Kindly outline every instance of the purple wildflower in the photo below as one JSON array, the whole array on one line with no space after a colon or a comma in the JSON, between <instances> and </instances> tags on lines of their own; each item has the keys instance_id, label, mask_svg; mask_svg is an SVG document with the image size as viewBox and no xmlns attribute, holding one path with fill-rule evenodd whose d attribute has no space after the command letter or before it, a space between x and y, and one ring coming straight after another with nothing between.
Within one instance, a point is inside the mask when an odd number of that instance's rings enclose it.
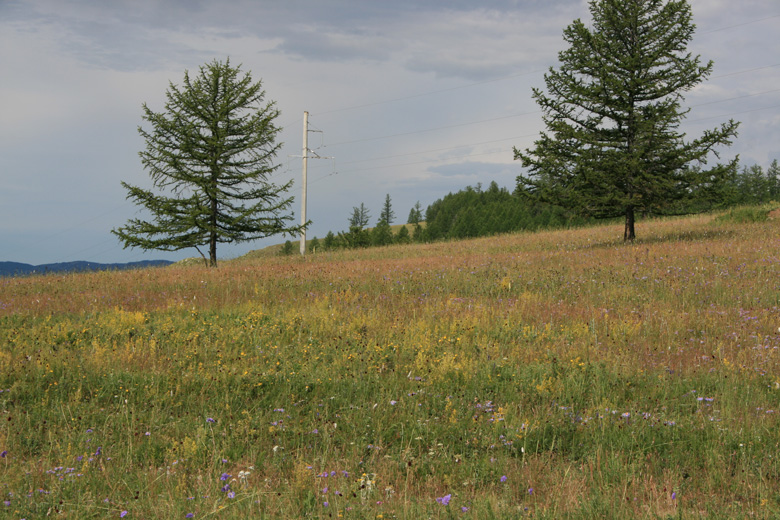
<instances>
[{"instance_id":1,"label":"purple wildflower","mask_svg":"<svg viewBox=\"0 0 780 520\"><path fill-rule=\"evenodd\" d=\"M229 491L227 495L228 498L231 499L235 498L235 493L233 491Z\"/></svg>"},{"instance_id":2,"label":"purple wildflower","mask_svg":"<svg viewBox=\"0 0 780 520\"><path fill-rule=\"evenodd\" d=\"M190 513L192 512L185 514L185 518L192 518L194 517L194 513Z\"/></svg>"},{"instance_id":3,"label":"purple wildflower","mask_svg":"<svg viewBox=\"0 0 780 520\"><path fill-rule=\"evenodd\" d=\"M222 473L220 477L221 482L222 481L225 481L229 479L231 476L230 474L226 473Z\"/></svg>"},{"instance_id":4,"label":"purple wildflower","mask_svg":"<svg viewBox=\"0 0 780 520\"><path fill-rule=\"evenodd\" d=\"M464 513L469 511L469 508L465 506L462 506L461 509L462 513L463 511Z\"/></svg>"},{"instance_id":5,"label":"purple wildflower","mask_svg":"<svg viewBox=\"0 0 780 520\"><path fill-rule=\"evenodd\" d=\"M119 518L121 518L125 517L128 513L129 512L125 510L121 512L119 516L121 517Z\"/></svg>"},{"instance_id":6,"label":"purple wildflower","mask_svg":"<svg viewBox=\"0 0 780 520\"><path fill-rule=\"evenodd\" d=\"M443 505L448 505L451 499L451 494L448 494L442 497L437 497L436 500L439 503Z\"/></svg>"},{"instance_id":7,"label":"purple wildflower","mask_svg":"<svg viewBox=\"0 0 780 520\"><path fill-rule=\"evenodd\" d=\"M500 477L500 482L504 483L505 482L509 479L508 478L506 475L504 475Z\"/></svg>"},{"instance_id":8,"label":"purple wildflower","mask_svg":"<svg viewBox=\"0 0 780 520\"><path fill-rule=\"evenodd\" d=\"M205 420L209 423L214 423L216 422L214 418L209 417Z\"/></svg>"},{"instance_id":9,"label":"purple wildflower","mask_svg":"<svg viewBox=\"0 0 780 520\"><path fill-rule=\"evenodd\" d=\"M2 450L4 451L0 452L0 458L6 458L7 454L7 450Z\"/></svg>"}]
</instances>

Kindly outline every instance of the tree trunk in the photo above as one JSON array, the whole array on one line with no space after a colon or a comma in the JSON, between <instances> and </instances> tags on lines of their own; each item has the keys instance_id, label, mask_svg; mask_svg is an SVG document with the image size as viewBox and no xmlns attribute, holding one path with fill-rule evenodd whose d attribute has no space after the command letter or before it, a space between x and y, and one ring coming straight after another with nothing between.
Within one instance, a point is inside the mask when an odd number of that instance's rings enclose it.
<instances>
[{"instance_id":1,"label":"tree trunk","mask_svg":"<svg viewBox=\"0 0 780 520\"><path fill-rule=\"evenodd\" d=\"M212 267L217 267L217 237L215 232L211 232L209 247L210 265Z\"/></svg>"},{"instance_id":2,"label":"tree trunk","mask_svg":"<svg viewBox=\"0 0 780 520\"><path fill-rule=\"evenodd\" d=\"M211 228L209 244L210 263L212 267L217 268L217 220L218 202L215 195L211 201L211 211L210 220ZM213 188L216 193L217 187L216 174L212 175L214 187Z\"/></svg>"},{"instance_id":3,"label":"tree trunk","mask_svg":"<svg viewBox=\"0 0 780 520\"><path fill-rule=\"evenodd\" d=\"M635 238L635 221L634 208L630 205L626 210L626 214L624 236L624 242L629 241L633 242Z\"/></svg>"}]
</instances>

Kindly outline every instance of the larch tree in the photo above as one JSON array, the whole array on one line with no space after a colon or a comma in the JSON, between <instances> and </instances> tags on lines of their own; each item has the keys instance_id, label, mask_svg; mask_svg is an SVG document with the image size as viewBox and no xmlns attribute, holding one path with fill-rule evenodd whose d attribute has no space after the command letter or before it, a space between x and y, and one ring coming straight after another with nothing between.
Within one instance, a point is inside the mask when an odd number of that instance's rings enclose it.
<instances>
[{"instance_id":1,"label":"larch tree","mask_svg":"<svg viewBox=\"0 0 780 520\"><path fill-rule=\"evenodd\" d=\"M278 186L268 179L279 166L273 163L281 145L275 141L280 129L274 123L279 114L274 102L266 102L261 82L254 82L250 73L242 73L239 67L231 67L229 59L224 62L214 61L200 68L194 79L185 71L182 87L169 83L164 111L156 112L143 104L143 120L149 123L150 129L138 128L147 145L140 155L143 167L148 171L156 192L122 182L132 200L152 215L150 220L132 219L127 225L111 231L128 247L168 251L195 248L209 265L217 266L217 243L245 242L279 234L298 234L303 226L290 225L294 215L288 212L294 198L286 195L293 181ZM200 250L207 247L208 257Z\"/></svg>"},{"instance_id":2,"label":"larch tree","mask_svg":"<svg viewBox=\"0 0 780 520\"><path fill-rule=\"evenodd\" d=\"M563 33L569 48L559 53L560 67L552 67L544 77L547 93L534 88L533 97L541 108L546 129L531 149L513 151L528 173L517 178L519 193L534 200L564 207L586 217L604 218L625 217L624 240L631 241L635 238L635 214L664 214L686 212L694 200L712 200L736 175L737 159L705 168L708 160L719 159L718 146L729 145L736 134L738 123L731 120L689 141L680 126L690 109L683 108L684 95L711 75L713 62L703 63L686 50L695 30L690 6L686 0L591 0L592 27L576 19Z\"/></svg>"},{"instance_id":3,"label":"larch tree","mask_svg":"<svg viewBox=\"0 0 780 520\"><path fill-rule=\"evenodd\" d=\"M391 196L388 193L380 213L380 221L383 221L389 225L393 222L395 218L395 214L392 208Z\"/></svg>"},{"instance_id":4,"label":"larch tree","mask_svg":"<svg viewBox=\"0 0 780 520\"><path fill-rule=\"evenodd\" d=\"M361 203L360 207L353 207L352 213L349 219L350 228L357 228L362 229L366 227L369 223L370 216L369 212L364 203Z\"/></svg>"}]
</instances>

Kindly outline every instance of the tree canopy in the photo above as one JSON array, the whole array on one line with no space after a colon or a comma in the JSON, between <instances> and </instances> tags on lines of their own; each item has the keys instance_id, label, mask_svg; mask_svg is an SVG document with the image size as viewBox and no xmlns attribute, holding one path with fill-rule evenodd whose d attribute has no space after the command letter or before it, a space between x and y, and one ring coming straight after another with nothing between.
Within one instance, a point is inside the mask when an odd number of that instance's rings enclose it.
<instances>
[{"instance_id":1,"label":"tree canopy","mask_svg":"<svg viewBox=\"0 0 780 520\"><path fill-rule=\"evenodd\" d=\"M559 53L560 67L550 69L544 77L548 93L535 88L532 95L542 109L546 128L532 149L521 151L515 148L515 156L530 173L518 177L518 192L538 201L559 205L587 217L606 218L625 216L624 240L634 240L635 212L661 214L687 211L694 199L718 202L723 186L731 184L736 168L736 159L707 169L702 167L713 154L718 159L718 146L730 144L739 124L731 120L693 140L687 140L679 127L689 110L682 108L683 94L702 82L712 72L712 61L705 64L686 50L695 30L689 3L684 0L591 0L592 28L577 19L563 32L569 48Z\"/></svg>"},{"instance_id":2,"label":"tree canopy","mask_svg":"<svg viewBox=\"0 0 780 520\"><path fill-rule=\"evenodd\" d=\"M128 247L171 251L194 247L206 259L200 247L208 246L208 265L217 265L217 244L248 241L278 234L299 233L303 227L288 224L294 218L288 211L294 199L285 194L292 184L277 185L269 181L269 177L278 167L273 161L281 145L275 142L280 129L274 123L279 114L274 102L266 102L261 81L254 82L250 73L242 73L239 67L231 67L229 59L224 62L214 61L200 68L194 79L185 71L182 87L170 83L164 111L156 113L143 103L143 119L151 125L150 130L138 128L147 145L139 155L157 190L167 192L167 196L122 182L128 193L127 197L146 209L152 216L151 220L132 219L124 226L112 231Z\"/></svg>"}]
</instances>

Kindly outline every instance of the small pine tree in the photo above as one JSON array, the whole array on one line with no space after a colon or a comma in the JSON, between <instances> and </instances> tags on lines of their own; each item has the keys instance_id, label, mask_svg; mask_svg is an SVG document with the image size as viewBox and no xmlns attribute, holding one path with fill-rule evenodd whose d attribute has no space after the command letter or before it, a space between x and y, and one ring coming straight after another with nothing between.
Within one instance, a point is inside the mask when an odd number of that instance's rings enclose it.
<instances>
[{"instance_id":1,"label":"small pine tree","mask_svg":"<svg viewBox=\"0 0 780 520\"><path fill-rule=\"evenodd\" d=\"M398 232L394 238L395 243L402 244L407 244L411 242L411 237L407 226L403 225Z\"/></svg>"},{"instance_id":2,"label":"small pine tree","mask_svg":"<svg viewBox=\"0 0 780 520\"><path fill-rule=\"evenodd\" d=\"M419 223L414 225L412 236L412 241L418 243L424 242L426 238L425 239L425 234L423 229Z\"/></svg>"},{"instance_id":3,"label":"small pine tree","mask_svg":"<svg viewBox=\"0 0 780 520\"><path fill-rule=\"evenodd\" d=\"M392 231L389 224L384 220L380 220L371 232L371 245L376 246L382 246L391 244L393 240Z\"/></svg>"},{"instance_id":4,"label":"small pine tree","mask_svg":"<svg viewBox=\"0 0 780 520\"><path fill-rule=\"evenodd\" d=\"M422 209L421 205L419 201L417 201L414 207L411 209L407 220L407 224L419 224L422 219Z\"/></svg>"},{"instance_id":5,"label":"small pine tree","mask_svg":"<svg viewBox=\"0 0 780 520\"><path fill-rule=\"evenodd\" d=\"M316 253L317 249L320 247L320 243L317 237L316 236L311 239L311 240L308 245L308 248L310 252Z\"/></svg>"},{"instance_id":6,"label":"small pine tree","mask_svg":"<svg viewBox=\"0 0 780 520\"><path fill-rule=\"evenodd\" d=\"M385 221L389 225L394 221L395 215L392 209L391 199L389 194L387 194L382 210L380 214L380 221Z\"/></svg>"},{"instance_id":7,"label":"small pine tree","mask_svg":"<svg viewBox=\"0 0 780 520\"><path fill-rule=\"evenodd\" d=\"M337 242L336 237L332 231L329 231L326 236L323 242L323 249L328 250L335 249L337 246Z\"/></svg>"},{"instance_id":8,"label":"small pine tree","mask_svg":"<svg viewBox=\"0 0 780 520\"><path fill-rule=\"evenodd\" d=\"M349 219L349 227L351 228L356 227L362 229L368 225L370 218L369 212L364 203L361 203L360 207L353 207L352 214Z\"/></svg>"}]
</instances>

